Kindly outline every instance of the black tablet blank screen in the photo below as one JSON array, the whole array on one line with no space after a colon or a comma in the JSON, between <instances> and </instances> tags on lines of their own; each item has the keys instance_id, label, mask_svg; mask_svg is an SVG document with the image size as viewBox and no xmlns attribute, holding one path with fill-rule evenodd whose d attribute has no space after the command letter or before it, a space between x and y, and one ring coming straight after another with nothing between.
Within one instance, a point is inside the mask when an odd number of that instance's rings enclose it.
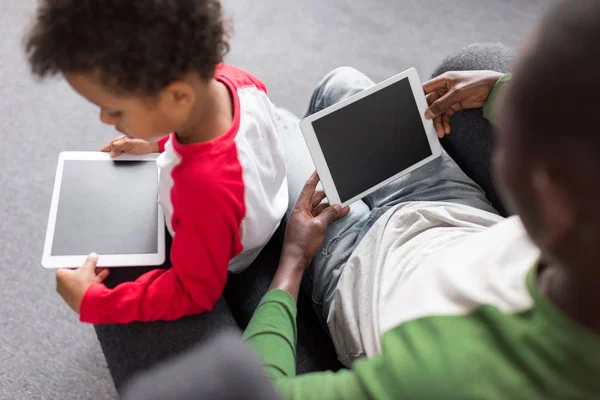
<instances>
[{"instance_id":1,"label":"black tablet blank screen","mask_svg":"<svg viewBox=\"0 0 600 400\"><path fill-rule=\"evenodd\" d=\"M381 90L313 122L312 124L342 202L346 201L432 155L421 117L407 77Z\"/></svg>"},{"instance_id":2,"label":"black tablet blank screen","mask_svg":"<svg viewBox=\"0 0 600 400\"><path fill-rule=\"evenodd\" d=\"M87 255L92 252L108 255L121 254L155 254L158 250L158 218L157 191L158 173L155 161L131 161L65 160L61 186L51 256Z\"/></svg>"}]
</instances>

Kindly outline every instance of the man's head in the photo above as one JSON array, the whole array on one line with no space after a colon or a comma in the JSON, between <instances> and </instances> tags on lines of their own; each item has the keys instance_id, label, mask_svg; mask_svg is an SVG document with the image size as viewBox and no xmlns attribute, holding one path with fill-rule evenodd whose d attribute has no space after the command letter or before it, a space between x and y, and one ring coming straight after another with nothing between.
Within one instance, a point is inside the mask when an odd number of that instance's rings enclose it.
<instances>
[{"instance_id":1,"label":"man's head","mask_svg":"<svg viewBox=\"0 0 600 400\"><path fill-rule=\"evenodd\" d=\"M495 162L497 176L509 203L521 217L531 237L551 258L564 264L582 266L582 276L592 273L597 275L600 270L591 271L587 266L600 260L600 124L598 120L600 113L600 3L596 0L561 1L547 16L523 50L515 66L513 80L499 108L499 120L498 147Z\"/></svg>"},{"instance_id":2,"label":"man's head","mask_svg":"<svg viewBox=\"0 0 600 400\"><path fill-rule=\"evenodd\" d=\"M62 74L77 92L100 107L102 121L133 137L154 139L181 128L189 117L192 109L203 102L204 91L214 74L215 69L228 50L228 31L223 19L220 0L42 0L38 9L35 21L26 38L26 50L33 73L40 77Z\"/></svg>"}]
</instances>

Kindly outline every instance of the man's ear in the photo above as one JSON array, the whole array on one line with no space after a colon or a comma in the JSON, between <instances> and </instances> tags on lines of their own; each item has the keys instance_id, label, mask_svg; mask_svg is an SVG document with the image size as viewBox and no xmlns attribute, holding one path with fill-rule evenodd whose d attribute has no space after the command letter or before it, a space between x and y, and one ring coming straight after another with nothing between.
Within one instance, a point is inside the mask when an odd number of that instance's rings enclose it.
<instances>
[{"instance_id":1,"label":"man's ear","mask_svg":"<svg viewBox=\"0 0 600 400\"><path fill-rule=\"evenodd\" d=\"M536 167L531 176L534 193L533 197L536 202L535 207L538 208L538 213L542 227L544 227L544 231L539 233L539 239L544 243L540 243L545 249L556 249L562 247L569 238L573 236L574 232L577 214L576 205L571 192L560 178L551 174L547 168L543 167Z\"/></svg>"}]
</instances>

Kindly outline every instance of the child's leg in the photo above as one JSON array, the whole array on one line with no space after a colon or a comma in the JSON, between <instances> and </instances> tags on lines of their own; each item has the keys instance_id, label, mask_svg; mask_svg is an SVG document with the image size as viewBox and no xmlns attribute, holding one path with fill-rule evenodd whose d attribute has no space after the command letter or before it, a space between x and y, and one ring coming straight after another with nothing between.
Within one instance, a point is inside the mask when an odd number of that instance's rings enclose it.
<instances>
[{"instance_id":1,"label":"child's leg","mask_svg":"<svg viewBox=\"0 0 600 400\"><path fill-rule=\"evenodd\" d=\"M315 257L305 280L305 285L318 309L322 309L323 318L327 316L329 300L336 286L346 261L359 243L372 221L371 211L364 202L358 201L351 206L351 211L346 217L331 224L328 229L322 249ZM284 110L278 110L279 125L281 130L280 134L284 147L288 172L288 183L290 198L290 207L294 204L301 190L309 176L314 172L315 168L299 128L299 119L292 114ZM354 69L347 67L342 67L331 72L322 80L313 93L307 115L321 110L374 85L372 81L363 74Z\"/></svg>"}]
</instances>

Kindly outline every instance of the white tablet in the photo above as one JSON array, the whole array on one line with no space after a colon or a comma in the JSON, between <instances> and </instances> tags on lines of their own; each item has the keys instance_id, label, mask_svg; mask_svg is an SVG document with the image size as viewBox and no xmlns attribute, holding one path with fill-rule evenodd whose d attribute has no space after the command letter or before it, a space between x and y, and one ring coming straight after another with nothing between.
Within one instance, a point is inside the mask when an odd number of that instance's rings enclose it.
<instances>
[{"instance_id":1,"label":"white tablet","mask_svg":"<svg viewBox=\"0 0 600 400\"><path fill-rule=\"evenodd\" d=\"M412 68L366 90L302 120L300 126L330 203L346 206L436 158L441 155L441 147L432 121L424 119L427 104L417 71Z\"/></svg>"},{"instance_id":2,"label":"white tablet","mask_svg":"<svg viewBox=\"0 0 600 400\"><path fill-rule=\"evenodd\" d=\"M109 267L160 265L165 261L165 229L163 212L157 201L158 173L156 162L157 154L142 156L121 155L116 161L110 158L109 153L91 152L62 152L59 157L42 261L44 268L80 267L89 253L94 252L100 255L98 266Z\"/></svg>"}]
</instances>

